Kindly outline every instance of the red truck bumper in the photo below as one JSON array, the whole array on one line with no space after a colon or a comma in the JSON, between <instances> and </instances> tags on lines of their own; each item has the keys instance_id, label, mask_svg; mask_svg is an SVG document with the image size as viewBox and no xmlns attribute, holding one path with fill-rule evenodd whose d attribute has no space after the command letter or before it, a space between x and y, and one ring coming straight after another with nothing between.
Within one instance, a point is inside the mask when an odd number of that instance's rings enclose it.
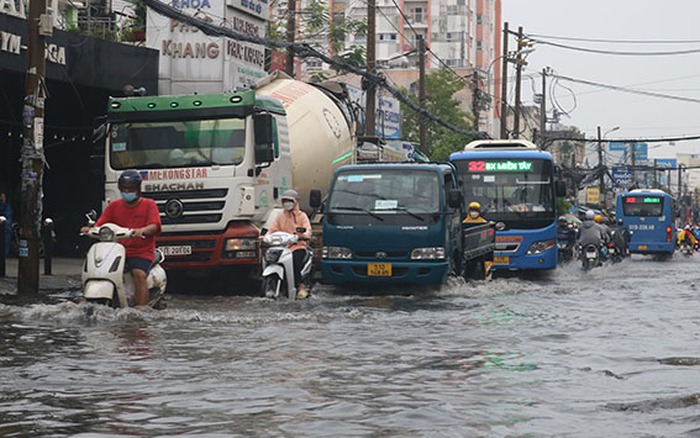
<instances>
[{"instance_id":1,"label":"red truck bumper","mask_svg":"<svg viewBox=\"0 0 700 438\"><path fill-rule=\"evenodd\" d=\"M257 266L260 262L259 230L248 222L233 222L222 232L164 233L157 238L156 245L165 253L165 261L162 265L167 269L212 268L231 266Z\"/></svg>"}]
</instances>

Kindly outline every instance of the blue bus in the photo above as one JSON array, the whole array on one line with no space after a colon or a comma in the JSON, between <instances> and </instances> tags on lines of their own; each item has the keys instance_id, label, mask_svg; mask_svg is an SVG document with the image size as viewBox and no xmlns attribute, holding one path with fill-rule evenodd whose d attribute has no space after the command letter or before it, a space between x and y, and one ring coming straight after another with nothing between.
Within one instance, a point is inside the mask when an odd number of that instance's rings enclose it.
<instances>
[{"instance_id":1,"label":"blue bus","mask_svg":"<svg viewBox=\"0 0 700 438\"><path fill-rule=\"evenodd\" d=\"M629 232L631 238L629 247L630 253L670 256L675 250L675 235L674 220L675 206L674 199L667 193L661 190L653 189L637 189L624 193L618 194L616 200L616 217L623 220L623 224Z\"/></svg>"},{"instance_id":2,"label":"blue bus","mask_svg":"<svg viewBox=\"0 0 700 438\"><path fill-rule=\"evenodd\" d=\"M470 142L462 151L451 154L449 159L457 169L465 204L475 201L481 204L483 217L497 223L493 270L546 270L556 268L558 255L556 240L557 219L556 196L563 195L564 185L555 181L554 166L551 154L540 150L532 142L516 139L501 140L481 140Z\"/></svg>"}]
</instances>

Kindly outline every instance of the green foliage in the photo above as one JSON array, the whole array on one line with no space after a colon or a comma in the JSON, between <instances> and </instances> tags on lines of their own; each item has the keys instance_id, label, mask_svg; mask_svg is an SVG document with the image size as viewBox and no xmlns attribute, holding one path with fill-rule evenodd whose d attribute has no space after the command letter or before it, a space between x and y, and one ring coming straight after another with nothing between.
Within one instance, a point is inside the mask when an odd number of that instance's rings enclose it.
<instances>
[{"instance_id":1,"label":"green foliage","mask_svg":"<svg viewBox=\"0 0 700 438\"><path fill-rule=\"evenodd\" d=\"M426 96L425 107L426 111L456 127L465 130L473 129L470 119L470 114L459 108L460 102L453 96L467 85L451 71L446 68L442 68L426 75ZM472 138L456 132L432 120L426 120L426 138L427 144L422 152L433 160L446 160L452 152L460 151ZM419 142L420 114L402 104L403 120L403 136L407 141ZM409 99L418 106L418 96L410 96Z\"/></svg>"},{"instance_id":2,"label":"green foliage","mask_svg":"<svg viewBox=\"0 0 700 438\"><path fill-rule=\"evenodd\" d=\"M299 19L296 31L296 41L323 41L328 45L322 48L319 44L311 45L322 53L331 53L333 58L358 67L364 67L366 63L366 47L361 44L346 46L346 35L354 35L359 38L365 37L367 33L367 25L366 20L356 20L343 15L333 16L330 11L326 2L322 0L311 0L299 14ZM286 16L268 22L267 38L277 41L284 41L286 37ZM321 73L310 79L316 81L324 80L326 75ZM271 8L276 9L274 0Z\"/></svg>"},{"instance_id":3,"label":"green foliage","mask_svg":"<svg viewBox=\"0 0 700 438\"><path fill-rule=\"evenodd\" d=\"M557 197L557 214L558 216L565 215L573 205L573 204L564 197Z\"/></svg>"}]
</instances>

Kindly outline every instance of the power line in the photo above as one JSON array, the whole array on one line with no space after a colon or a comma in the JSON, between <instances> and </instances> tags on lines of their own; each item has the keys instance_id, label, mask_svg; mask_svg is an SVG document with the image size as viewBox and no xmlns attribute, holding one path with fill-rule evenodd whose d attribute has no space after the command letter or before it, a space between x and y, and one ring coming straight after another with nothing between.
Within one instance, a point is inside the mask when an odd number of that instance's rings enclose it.
<instances>
[{"instance_id":1,"label":"power line","mask_svg":"<svg viewBox=\"0 0 700 438\"><path fill-rule=\"evenodd\" d=\"M695 103L700 103L700 99L696 99L666 94L640 90L638 90L595 82L581 79L577 79L560 75L553 75L560 79L572 82L609 89L628 93L669 99Z\"/></svg>"},{"instance_id":2,"label":"power line","mask_svg":"<svg viewBox=\"0 0 700 438\"><path fill-rule=\"evenodd\" d=\"M700 43L700 40L642 40L620 39L612 39L590 38L574 37L558 36L538 34L525 34L529 38L539 38L559 40L603 43L636 44L695 44Z\"/></svg>"},{"instance_id":3,"label":"power line","mask_svg":"<svg viewBox=\"0 0 700 438\"><path fill-rule=\"evenodd\" d=\"M534 38L530 38L531 41L538 44L547 45L559 48L583 52L609 55L630 56L664 56L683 55L700 53L700 49L692 49L672 51L649 52L621 51L617 51L586 48L567 45Z\"/></svg>"}]
</instances>

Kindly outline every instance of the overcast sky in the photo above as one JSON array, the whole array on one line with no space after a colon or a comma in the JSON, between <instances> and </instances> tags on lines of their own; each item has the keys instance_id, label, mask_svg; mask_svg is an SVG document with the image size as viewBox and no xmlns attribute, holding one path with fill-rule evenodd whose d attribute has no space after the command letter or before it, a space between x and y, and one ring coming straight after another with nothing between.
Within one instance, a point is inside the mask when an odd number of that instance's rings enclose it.
<instances>
[{"instance_id":1,"label":"overcast sky","mask_svg":"<svg viewBox=\"0 0 700 438\"><path fill-rule=\"evenodd\" d=\"M690 102L668 97L655 97L628 93L559 79L553 93L559 106L570 115L561 117L561 123L577 127L589 138L595 138L598 125L604 133L617 126L621 128L608 134L607 139L667 138L700 135L700 0L502 0L503 19L514 32L522 25L524 33L543 41L589 50L642 53L694 51L688 54L627 56L618 54L603 54L560 48L551 45L537 44L534 52L528 55L528 64L523 71L522 100L524 104L533 104L532 95L533 86L539 94L541 86L541 72L544 67L551 67L555 74L577 80L678 97L698 101ZM665 143L650 144L649 157L673 157L673 151L700 154L700 141L682 141L672 147ZM583 41L585 39L608 40L613 42ZM511 87L508 98L511 103L514 95ZM554 105L548 98L548 110ZM515 46L511 39L509 50Z\"/></svg>"}]
</instances>

